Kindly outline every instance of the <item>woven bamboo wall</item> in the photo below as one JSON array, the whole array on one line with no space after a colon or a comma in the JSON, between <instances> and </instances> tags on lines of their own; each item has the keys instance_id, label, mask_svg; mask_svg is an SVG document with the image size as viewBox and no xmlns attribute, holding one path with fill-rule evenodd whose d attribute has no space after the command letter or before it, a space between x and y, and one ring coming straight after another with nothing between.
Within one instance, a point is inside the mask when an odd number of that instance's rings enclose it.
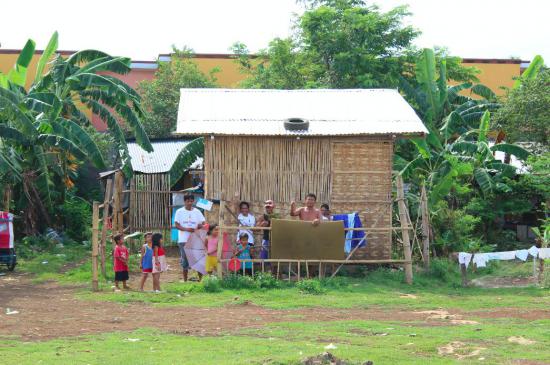
<instances>
[{"instance_id":1,"label":"woven bamboo wall","mask_svg":"<svg viewBox=\"0 0 550 365\"><path fill-rule=\"evenodd\" d=\"M129 216L130 232L139 231L156 230L171 226L171 200L169 175L164 173L152 174L136 174L132 178L130 184L130 199Z\"/></svg>"},{"instance_id":2,"label":"woven bamboo wall","mask_svg":"<svg viewBox=\"0 0 550 365\"><path fill-rule=\"evenodd\" d=\"M372 138L345 137L337 138L303 138L227 137L205 138L205 171L206 197L210 199L243 200L251 202L251 211L256 217L263 213L263 201L270 198L276 202L278 212L283 217L288 217L291 200L302 201L307 193L312 192L318 196L318 205L325 202L329 203L333 214L359 212L364 225L377 228L389 228L391 224L391 179L393 152L393 142L390 136L376 139ZM369 233L367 248L358 250L353 258L389 259L391 255L391 231ZM217 209L207 215L207 219L212 222L218 222L218 213ZM235 225L235 219L229 214L225 214L225 224Z\"/></svg>"}]
</instances>

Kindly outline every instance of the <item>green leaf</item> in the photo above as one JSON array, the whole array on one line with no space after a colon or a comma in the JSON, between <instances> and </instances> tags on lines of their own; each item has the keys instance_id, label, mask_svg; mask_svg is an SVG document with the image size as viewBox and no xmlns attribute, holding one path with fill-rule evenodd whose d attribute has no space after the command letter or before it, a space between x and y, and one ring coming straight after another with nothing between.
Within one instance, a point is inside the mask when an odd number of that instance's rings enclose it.
<instances>
[{"instance_id":1,"label":"green leaf","mask_svg":"<svg viewBox=\"0 0 550 365\"><path fill-rule=\"evenodd\" d=\"M115 58L108 56L99 58L92 61L80 68L73 76L83 73L94 73L102 71L109 71L120 74L126 74L131 71L130 65L131 63L130 58L120 57Z\"/></svg>"},{"instance_id":2,"label":"green leaf","mask_svg":"<svg viewBox=\"0 0 550 365\"><path fill-rule=\"evenodd\" d=\"M106 166L101 153L97 145L96 144L85 130L72 120L62 118L57 120L55 124L58 124L64 128L68 132L67 136L72 137L71 140L76 140L79 148L87 154L87 159L93 163L97 169L105 169Z\"/></svg>"},{"instance_id":3,"label":"green leaf","mask_svg":"<svg viewBox=\"0 0 550 365\"><path fill-rule=\"evenodd\" d=\"M482 97L487 100L492 102L497 100L497 97L495 93L488 87L482 84L476 84L471 88L471 92L477 95Z\"/></svg>"},{"instance_id":4,"label":"green leaf","mask_svg":"<svg viewBox=\"0 0 550 365\"><path fill-rule=\"evenodd\" d=\"M204 139L201 137L194 140L190 142L181 150L176 159L169 172L170 180L170 185L172 186L180 179L184 172L188 170L198 158L202 158L204 155Z\"/></svg>"},{"instance_id":5,"label":"green leaf","mask_svg":"<svg viewBox=\"0 0 550 365\"><path fill-rule=\"evenodd\" d=\"M429 159L431 155L429 150L430 150L429 146L427 144L425 139L419 138L415 138L411 139L411 141L415 146L420 154L423 158Z\"/></svg>"},{"instance_id":6,"label":"green leaf","mask_svg":"<svg viewBox=\"0 0 550 365\"><path fill-rule=\"evenodd\" d=\"M435 56L432 49L424 48L416 64L416 75L417 81L421 84L423 92L426 94L427 101L429 105L428 112L433 118L438 112L438 98L436 95L435 74L436 70L435 63Z\"/></svg>"},{"instance_id":7,"label":"green leaf","mask_svg":"<svg viewBox=\"0 0 550 365\"><path fill-rule=\"evenodd\" d=\"M492 178L486 170L482 168L475 168L474 171L474 177L484 194L488 194L492 192L494 186L494 182Z\"/></svg>"},{"instance_id":8,"label":"green leaf","mask_svg":"<svg viewBox=\"0 0 550 365\"><path fill-rule=\"evenodd\" d=\"M400 174L404 176L407 176L411 174L418 168L423 165L425 165L425 161L421 155L411 161L407 163L404 167L399 173Z\"/></svg>"},{"instance_id":9,"label":"green leaf","mask_svg":"<svg viewBox=\"0 0 550 365\"><path fill-rule=\"evenodd\" d=\"M9 111L13 112L15 118L11 121L19 125L18 129L23 133L31 136L36 134L36 131L34 127L33 121L23 112L21 110L18 106L9 99L5 97L0 93L0 108L4 107L8 109Z\"/></svg>"},{"instance_id":10,"label":"green leaf","mask_svg":"<svg viewBox=\"0 0 550 365\"><path fill-rule=\"evenodd\" d=\"M544 60L540 55L536 55L530 63L528 67L522 74L519 78L517 78L513 86L513 89L520 87L523 81L528 80L532 80L536 78L541 69L544 65Z\"/></svg>"},{"instance_id":11,"label":"green leaf","mask_svg":"<svg viewBox=\"0 0 550 365\"><path fill-rule=\"evenodd\" d=\"M446 140L450 138L453 134L457 132L462 128L467 127L466 123L459 113L452 111L445 120L444 124L440 129L443 135Z\"/></svg>"},{"instance_id":12,"label":"green leaf","mask_svg":"<svg viewBox=\"0 0 550 365\"><path fill-rule=\"evenodd\" d=\"M445 58L440 61L439 76L437 82L439 94L439 110L443 110L448 99L447 84L446 62Z\"/></svg>"},{"instance_id":13,"label":"green leaf","mask_svg":"<svg viewBox=\"0 0 550 365\"><path fill-rule=\"evenodd\" d=\"M487 135L489 130L490 122L490 113L489 111L485 111L481 118L480 122L479 129L478 141L482 142L486 142L487 140Z\"/></svg>"},{"instance_id":14,"label":"green leaf","mask_svg":"<svg viewBox=\"0 0 550 365\"><path fill-rule=\"evenodd\" d=\"M29 39L22 50L18 57L15 65L13 69L8 73L8 77L11 82L17 85L24 87L26 82L26 77L28 68L32 60L34 54L35 48L35 43L33 40Z\"/></svg>"},{"instance_id":15,"label":"green leaf","mask_svg":"<svg viewBox=\"0 0 550 365\"><path fill-rule=\"evenodd\" d=\"M71 154L78 159L82 160L86 160L86 155L77 145L67 138L58 135L50 134L40 134L37 139L38 142L53 147L59 148Z\"/></svg>"},{"instance_id":16,"label":"green leaf","mask_svg":"<svg viewBox=\"0 0 550 365\"><path fill-rule=\"evenodd\" d=\"M466 154L471 156L475 155L478 151L478 147L479 147L476 143L465 141L458 141L453 143L449 146L448 147L450 151L462 154Z\"/></svg>"},{"instance_id":17,"label":"green leaf","mask_svg":"<svg viewBox=\"0 0 550 365\"><path fill-rule=\"evenodd\" d=\"M17 144L24 146L26 146L30 145L30 141L27 139L25 135L16 129L5 125L4 124L0 124L0 134L1 138L7 139L11 140Z\"/></svg>"},{"instance_id":18,"label":"green leaf","mask_svg":"<svg viewBox=\"0 0 550 365\"><path fill-rule=\"evenodd\" d=\"M51 37L38 62L37 67L35 79L35 83L39 82L43 75L44 68L52 56L57 50L58 44L58 33L56 30Z\"/></svg>"},{"instance_id":19,"label":"green leaf","mask_svg":"<svg viewBox=\"0 0 550 365\"><path fill-rule=\"evenodd\" d=\"M94 60L98 58L107 57L111 57L106 53L101 51L90 49L82 50L77 52L72 55L66 60L68 65L77 65L84 62L89 62Z\"/></svg>"},{"instance_id":20,"label":"green leaf","mask_svg":"<svg viewBox=\"0 0 550 365\"><path fill-rule=\"evenodd\" d=\"M452 187L457 173L455 169L451 169L448 173L442 177L438 179L438 181L433 187L429 193L429 197L430 205L435 206L435 204L446 197L449 193Z\"/></svg>"},{"instance_id":21,"label":"green leaf","mask_svg":"<svg viewBox=\"0 0 550 365\"><path fill-rule=\"evenodd\" d=\"M521 160L525 160L530 156L530 152L519 146L513 144L501 143L500 144L496 144L489 148L494 152L499 151L512 155L516 156L517 158Z\"/></svg>"}]
</instances>

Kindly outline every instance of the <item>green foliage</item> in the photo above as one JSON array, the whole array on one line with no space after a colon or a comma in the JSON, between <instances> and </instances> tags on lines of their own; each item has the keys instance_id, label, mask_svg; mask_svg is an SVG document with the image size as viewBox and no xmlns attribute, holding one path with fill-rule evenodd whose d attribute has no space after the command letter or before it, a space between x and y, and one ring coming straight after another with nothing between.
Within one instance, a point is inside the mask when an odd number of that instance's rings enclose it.
<instances>
[{"instance_id":1,"label":"green foliage","mask_svg":"<svg viewBox=\"0 0 550 365\"><path fill-rule=\"evenodd\" d=\"M144 128L148 135L155 138L170 137L172 132L175 130L181 88L209 88L216 87L216 80L214 76L215 70L213 70L209 76L200 71L196 63L192 60L191 51L188 49L179 50L174 47L170 62L165 62L159 61L157 70L154 79L140 82L139 87L140 94L142 95L142 104L145 111L145 115L143 121Z\"/></svg>"},{"instance_id":2,"label":"green foliage","mask_svg":"<svg viewBox=\"0 0 550 365\"><path fill-rule=\"evenodd\" d=\"M237 60L250 78L243 83L243 87L258 88L282 88L286 89L307 88L357 88L397 86L399 76L407 61L406 57L402 57L411 46L411 42L419 33L411 27L404 25L403 21L409 14L405 7L398 7L382 13L375 5L370 6L361 1L345 0L341 1L321 1L312 3L298 20L295 33L288 39L276 39L270 42L268 49L261 52L260 60L252 60L248 58L246 46L237 42L232 49L238 56Z\"/></svg>"},{"instance_id":3,"label":"green foliage","mask_svg":"<svg viewBox=\"0 0 550 365\"><path fill-rule=\"evenodd\" d=\"M310 294L317 295L325 293L325 289L322 286L320 281L316 279L306 279L296 282L296 286L301 293L306 294Z\"/></svg>"},{"instance_id":4,"label":"green foliage","mask_svg":"<svg viewBox=\"0 0 550 365\"><path fill-rule=\"evenodd\" d=\"M448 204L444 199L431 209L436 212L432 218L432 223L434 227L435 235L435 240L434 245L445 253L464 251L470 251L478 242L474 235L477 225L481 222L480 218L467 213L461 209L449 209Z\"/></svg>"},{"instance_id":5,"label":"green foliage","mask_svg":"<svg viewBox=\"0 0 550 365\"><path fill-rule=\"evenodd\" d=\"M243 275L235 274L229 274L224 276L222 280L221 285L224 289L254 289L259 287L252 277Z\"/></svg>"},{"instance_id":6,"label":"green foliage","mask_svg":"<svg viewBox=\"0 0 550 365\"><path fill-rule=\"evenodd\" d=\"M90 204L79 197L69 194L64 201L62 205L58 207L58 213L63 222L64 233L74 240L79 241L89 240L91 236L91 221L92 213Z\"/></svg>"},{"instance_id":7,"label":"green foliage","mask_svg":"<svg viewBox=\"0 0 550 365\"><path fill-rule=\"evenodd\" d=\"M194 140L189 143L181 150L173 164L169 172L170 186L174 186L177 182L182 176L184 172L188 170L198 158L202 158L204 155L204 139L201 137Z\"/></svg>"},{"instance_id":8,"label":"green foliage","mask_svg":"<svg viewBox=\"0 0 550 365\"><path fill-rule=\"evenodd\" d=\"M261 272L257 274L256 273L255 280L259 288L266 289L271 289L278 288L281 286L281 282L274 277L274 276L269 273L263 273Z\"/></svg>"},{"instance_id":9,"label":"green foliage","mask_svg":"<svg viewBox=\"0 0 550 365\"><path fill-rule=\"evenodd\" d=\"M509 90L502 107L497 114L496 119L497 125L503 129L506 134L507 140L514 142L514 141L539 142L547 149L550 141L550 102L550 70L544 67L536 76L523 80L520 87Z\"/></svg>"},{"instance_id":10,"label":"green foliage","mask_svg":"<svg viewBox=\"0 0 550 365\"><path fill-rule=\"evenodd\" d=\"M220 292L222 290L221 283L218 277L211 275L205 275L207 276L203 277L202 284L204 291L210 293Z\"/></svg>"},{"instance_id":11,"label":"green foliage","mask_svg":"<svg viewBox=\"0 0 550 365\"><path fill-rule=\"evenodd\" d=\"M123 123L135 137L137 142L147 151L152 151L152 147L140 121L143 116L139 95L129 86L115 77L105 73L124 74L130 71L130 58L114 57L96 50L82 50L66 58L57 53L58 35L56 31L52 36L38 63L36 78L26 90L27 69L34 54L34 42L29 40L19 56L14 67L7 76L0 75L0 157L0 182L11 185L13 189L17 210L25 213L25 233L34 234L56 223L52 218L58 206L63 205L66 194L72 189L81 166L89 163L100 169L106 169L105 154L98 146L97 132L91 132L91 122L83 111L84 105L108 124L113 148L117 152L121 167L128 177L132 175L130 161L125 138L119 123Z\"/></svg>"}]
</instances>

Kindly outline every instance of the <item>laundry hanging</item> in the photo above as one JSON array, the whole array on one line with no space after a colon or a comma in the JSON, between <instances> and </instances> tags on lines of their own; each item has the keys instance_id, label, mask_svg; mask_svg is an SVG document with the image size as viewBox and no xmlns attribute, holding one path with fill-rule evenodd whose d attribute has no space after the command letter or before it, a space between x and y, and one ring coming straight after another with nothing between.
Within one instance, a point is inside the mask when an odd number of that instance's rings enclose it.
<instances>
[{"instance_id":1,"label":"laundry hanging","mask_svg":"<svg viewBox=\"0 0 550 365\"><path fill-rule=\"evenodd\" d=\"M344 248L346 253L350 253L354 248L358 246L362 247L366 246L367 241L365 232L363 231L349 230L351 231L346 231L346 235L345 246ZM362 228L362 223L358 214L356 213L352 213L348 214L343 214L333 215L333 221L344 221L344 228Z\"/></svg>"}]
</instances>

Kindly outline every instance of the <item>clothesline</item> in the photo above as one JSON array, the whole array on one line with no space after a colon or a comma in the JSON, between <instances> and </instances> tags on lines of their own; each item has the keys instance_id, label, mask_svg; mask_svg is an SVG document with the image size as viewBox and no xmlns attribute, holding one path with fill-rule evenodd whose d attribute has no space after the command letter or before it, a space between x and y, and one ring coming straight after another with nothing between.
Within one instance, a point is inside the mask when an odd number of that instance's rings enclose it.
<instances>
[{"instance_id":1,"label":"clothesline","mask_svg":"<svg viewBox=\"0 0 550 365\"><path fill-rule=\"evenodd\" d=\"M518 259L525 262L530 255L534 258L545 259L550 259L550 248L538 248L535 246L530 247L532 248L519 250L498 252L482 253L475 253L475 254L464 252L459 252L458 259L460 265L465 265L466 269L472 261L478 268L486 267L487 262L495 260L501 261Z\"/></svg>"}]
</instances>

